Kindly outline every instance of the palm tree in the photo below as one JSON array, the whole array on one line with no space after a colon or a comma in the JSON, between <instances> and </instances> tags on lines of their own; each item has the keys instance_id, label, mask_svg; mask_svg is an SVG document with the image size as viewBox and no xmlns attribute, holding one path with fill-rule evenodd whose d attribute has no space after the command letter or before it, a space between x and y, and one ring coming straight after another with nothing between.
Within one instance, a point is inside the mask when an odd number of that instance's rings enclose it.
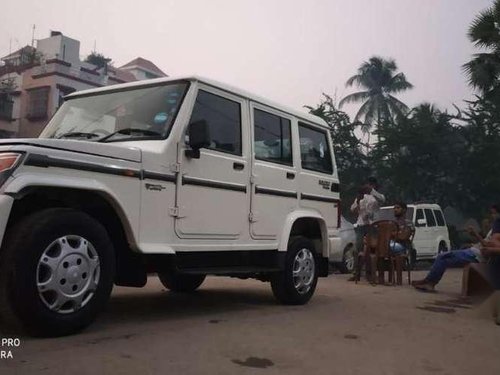
<instances>
[{"instance_id":1,"label":"palm tree","mask_svg":"<svg viewBox=\"0 0 500 375\"><path fill-rule=\"evenodd\" d=\"M500 90L500 0L495 0L492 6L479 14L471 24L468 34L469 39L474 43L476 47L487 49L487 52L475 54L473 59L469 62L464 64L463 68L468 76L470 85L480 90L483 94L488 95Z\"/></svg>"},{"instance_id":2,"label":"palm tree","mask_svg":"<svg viewBox=\"0 0 500 375\"><path fill-rule=\"evenodd\" d=\"M397 69L397 65L393 59L385 59L380 57L374 56L360 66L356 75L352 76L346 83L346 88L355 85L365 90L358 92L349 94L340 101L339 106L342 107L345 103L363 102L355 117L354 122L362 122L361 128L363 132L368 133L374 124L379 125L386 120L391 120L397 115L403 115L408 111L408 107L393 95L412 88L414 86L407 81L404 73L396 73Z\"/></svg>"}]
</instances>

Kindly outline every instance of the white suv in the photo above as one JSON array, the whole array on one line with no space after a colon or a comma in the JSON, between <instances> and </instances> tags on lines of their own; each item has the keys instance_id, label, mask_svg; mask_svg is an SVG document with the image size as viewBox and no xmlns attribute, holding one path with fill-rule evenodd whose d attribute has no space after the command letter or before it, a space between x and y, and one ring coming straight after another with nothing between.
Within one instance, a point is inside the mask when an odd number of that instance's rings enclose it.
<instances>
[{"instance_id":1,"label":"white suv","mask_svg":"<svg viewBox=\"0 0 500 375\"><path fill-rule=\"evenodd\" d=\"M448 251L450 248L450 243L448 230L442 210L438 204L419 203L417 204L408 204L407 214L406 215L407 219L413 222L416 230L413 242L414 252L413 250L411 260L432 259L439 253ZM393 206L387 206L381 208L378 215L378 219L394 219L393 210Z\"/></svg>"},{"instance_id":2,"label":"white suv","mask_svg":"<svg viewBox=\"0 0 500 375\"><path fill-rule=\"evenodd\" d=\"M37 335L60 335L74 332L90 324L108 301L113 284L140 287L146 284L148 272L156 272L165 286L174 291L193 291L201 285L206 275L221 275L270 281L276 298L285 304L305 304L314 293L318 276L327 276L329 254L339 243L339 184L332 143L326 123L317 117L289 109L238 89L199 77L187 77L178 79L158 79L78 92L69 96L38 139L0 140L0 314L4 320L21 322L28 331Z\"/></svg>"}]
</instances>

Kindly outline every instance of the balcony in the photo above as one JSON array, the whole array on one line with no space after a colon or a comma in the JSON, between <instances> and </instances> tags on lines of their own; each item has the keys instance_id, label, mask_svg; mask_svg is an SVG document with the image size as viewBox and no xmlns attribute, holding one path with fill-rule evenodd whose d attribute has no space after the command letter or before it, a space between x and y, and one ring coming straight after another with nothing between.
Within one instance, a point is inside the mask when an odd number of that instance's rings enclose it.
<instances>
[{"instance_id":1,"label":"balcony","mask_svg":"<svg viewBox=\"0 0 500 375\"><path fill-rule=\"evenodd\" d=\"M41 78L47 76L55 75L60 76L87 84L90 86L99 87L104 85L104 76L90 71L81 70L80 67L75 67L66 62L58 60L50 60L44 64L37 66L32 69L32 78Z\"/></svg>"}]
</instances>

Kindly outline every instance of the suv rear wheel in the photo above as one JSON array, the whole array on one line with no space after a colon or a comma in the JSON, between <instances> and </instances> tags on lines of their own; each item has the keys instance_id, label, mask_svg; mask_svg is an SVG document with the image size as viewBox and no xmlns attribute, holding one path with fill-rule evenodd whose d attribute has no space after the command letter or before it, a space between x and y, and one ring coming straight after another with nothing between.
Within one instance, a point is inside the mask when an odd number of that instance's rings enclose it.
<instances>
[{"instance_id":1,"label":"suv rear wheel","mask_svg":"<svg viewBox=\"0 0 500 375\"><path fill-rule=\"evenodd\" d=\"M448 248L445 242L440 242L438 249L438 254L440 254L448 251Z\"/></svg>"},{"instance_id":2,"label":"suv rear wheel","mask_svg":"<svg viewBox=\"0 0 500 375\"><path fill-rule=\"evenodd\" d=\"M284 269L275 275L271 280L271 284L274 295L278 301L284 304L295 305L301 305L307 303L314 293L317 284L318 276L318 269L313 245L311 241L304 237L297 237L290 241L285 259Z\"/></svg>"},{"instance_id":3,"label":"suv rear wheel","mask_svg":"<svg viewBox=\"0 0 500 375\"><path fill-rule=\"evenodd\" d=\"M179 273L172 271L166 271L157 274L161 282L165 287L174 292L188 293L194 291L199 288L205 279L206 275L186 274Z\"/></svg>"},{"instance_id":4,"label":"suv rear wheel","mask_svg":"<svg viewBox=\"0 0 500 375\"><path fill-rule=\"evenodd\" d=\"M21 325L31 334L37 336L59 336L74 333L89 325L106 305L113 286L115 263L113 246L105 229L101 224L87 214L72 209L52 208L35 213L23 219L10 229L0 256L0 314L4 323Z\"/></svg>"},{"instance_id":5,"label":"suv rear wheel","mask_svg":"<svg viewBox=\"0 0 500 375\"><path fill-rule=\"evenodd\" d=\"M345 274L352 273L354 269L354 244L350 244L345 247L345 248L343 252L342 262L338 265L339 271L343 274Z\"/></svg>"}]
</instances>

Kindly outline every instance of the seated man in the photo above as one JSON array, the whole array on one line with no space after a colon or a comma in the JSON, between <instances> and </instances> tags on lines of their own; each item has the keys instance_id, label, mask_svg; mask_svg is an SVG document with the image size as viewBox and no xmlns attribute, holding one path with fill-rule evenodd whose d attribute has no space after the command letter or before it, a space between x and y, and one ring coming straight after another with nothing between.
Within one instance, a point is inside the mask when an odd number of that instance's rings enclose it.
<instances>
[{"instance_id":1,"label":"seated man","mask_svg":"<svg viewBox=\"0 0 500 375\"><path fill-rule=\"evenodd\" d=\"M485 256L490 250L483 250L489 248L488 244L492 241L495 243L500 240L500 213L498 205L492 205L490 208L490 214L493 220L492 228L484 240L480 238L480 243L466 249L450 251L445 253L439 254L433 264L428 274L424 279L413 281L412 284L417 290L424 291L434 291L435 285L437 285L448 267L459 266L464 266L470 263L482 262L486 260ZM475 234L474 230L470 230L471 233Z\"/></svg>"},{"instance_id":2,"label":"seated man","mask_svg":"<svg viewBox=\"0 0 500 375\"><path fill-rule=\"evenodd\" d=\"M398 231L396 235L394 240L391 240L389 245L391 254L395 255L405 253L410 250L411 246L411 238L415 230L414 226L412 221L406 218L407 206L405 202L399 201L394 204L393 210L395 218L398 225Z\"/></svg>"}]
</instances>

